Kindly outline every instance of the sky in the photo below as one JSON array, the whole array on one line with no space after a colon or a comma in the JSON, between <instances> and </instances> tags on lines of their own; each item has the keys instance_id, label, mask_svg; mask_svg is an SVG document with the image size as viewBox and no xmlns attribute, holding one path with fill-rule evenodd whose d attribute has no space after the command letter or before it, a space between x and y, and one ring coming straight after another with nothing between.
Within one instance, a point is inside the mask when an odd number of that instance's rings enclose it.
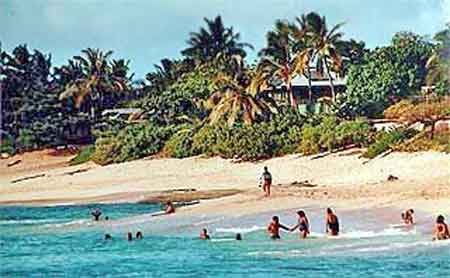
<instances>
[{"instance_id":1,"label":"sky","mask_svg":"<svg viewBox=\"0 0 450 278\"><path fill-rule=\"evenodd\" d=\"M250 51L249 56L251 60L255 59L258 50L264 46L266 32L271 29L276 19L286 19L291 20L304 13L314 11L326 16L328 24L346 23L342 29L347 39L352 38L365 41L367 46L372 48L390 43L393 34L399 31L410 31L429 36L444 28L446 22L450 22L450 0L0 0L0 41L4 49L10 51L17 45L26 43L30 49L37 49L46 53L51 53L53 64L60 65L64 63L71 57L79 54L81 49L91 47L114 51L114 58L131 59L131 68L138 78L143 77L146 73L154 70L154 65L164 58L179 58L181 50L185 48L189 33L197 30L204 24L203 17L212 18L221 14L226 26L231 26L241 34L242 41L251 43L255 47L255 51Z\"/></svg>"}]
</instances>

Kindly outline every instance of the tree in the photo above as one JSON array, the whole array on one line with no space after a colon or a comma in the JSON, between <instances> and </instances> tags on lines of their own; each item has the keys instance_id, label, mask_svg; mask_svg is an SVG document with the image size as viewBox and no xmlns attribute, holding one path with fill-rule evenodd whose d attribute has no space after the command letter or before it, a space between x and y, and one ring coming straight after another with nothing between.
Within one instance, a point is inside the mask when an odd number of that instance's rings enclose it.
<instances>
[{"instance_id":1,"label":"tree","mask_svg":"<svg viewBox=\"0 0 450 278\"><path fill-rule=\"evenodd\" d=\"M157 93L161 93L166 90L167 90L169 86L179 81L182 76L192 71L194 68L193 60L186 59L179 61L178 60L162 59L160 63L162 65L155 65L156 71L147 74L146 77L147 81L150 83L148 87L149 91Z\"/></svg>"},{"instance_id":2,"label":"tree","mask_svg":"<svg viewBox=\"0 0 450 278\"><path fill-rule=\"evenodd\" d=\"M342 67L342 57L339 51L338 47L344 34L338 31L342 27L343 23L338 24L329 29L327 25L326 19L311 11L306 17L308 25L308 30L312 38L315 58L316 62L316 70L320 73L326 73L329 81L333 101L335 101L336 97L331 71L339 73Z\"/></svg>"},{"instance_id":3,"label":"tree","mask_svg":"<svg viewBox=\"0 0 450 278\"><path fill-rule=\"evenodd\" d=\"M347 90L345 95L342 95L338 102L341 114L352 117L359 116L376 117L381 116L383 111L392 104L419 91L425 82L426 72L426 63L432 51L432 45L421 37L412 33L399 33L394 36L390 45L376 49L366 55L361 63L350 67L347 80Z\"/></svg>"},{"instance_id":4,"label":"tree","mask_svg":"<svg viewBox=\"0 0 450 278\"><path fill-rule=\"evenodd\" d=\"M84 56L75 56L73 61L69 61L69 66L59 71L65 72L73 69L77 70L81 68L81 72L75 71L70 74L76 73L78 78L70 80L66 85L64 90L59 99L74 98L75 106L83 111L89 111L91 119L96 119L101 110L111 108L123 98L125 93L129 92L131 85L131 80L132 76L128 76L128 62L124 60L114 60L110 62L110 57L113 52L111 51L104 52L98 49L93 49L89 48L81 51ZM85 105L83 109L82 104Z\"/></svg>"},{"instance_id":5,"label":"tree","mask_svg":"<svg viewBox=\"0 0 450 278\"><path fill-rule=\"evenodd\" d=\"M252 48L251 44L240 42L240 33L235 33L232 27L224 27L222 19L220 15L212 19L203 18L206 24L206 28L201 27L199 31L190 33L190 37L186 43L190 46L181 52L185 57L192 59L198 64L202 64L213 60L220 54L225 54L229 56L234 55L240 55L242 58L246 56L245 48Z\"/></svg>"},{"instance_id":6,"label":"tree","mask_svg":"<svg viewBox=\"0 0 450 278\"><path fill-rule=\"evenodd\" d=\"M213 108L208 118L211 125L225 120L229 126L233 126L236 122L241 121L247 124L252 124L258 121L269 119L270 115L277 112L276 104L272 99L265 95L258 94L264 84L260 75L260 72L246 68L244 64L238 59L236 66L236 70L233 74L219 73L216 78L215 81L219 91L211 96L209 100L209 106Z\"/></svg>"},{"instance_id":7,"label":"tree","mask_svg":"<svg viewBox=\"0 0 450 278\"><path fill-rule=\"evenodd\" d=\"M434 37L434 40L436 43L433 53L430 57L427 62L426 67L428 71L427 78L427 85L436 87L435 91L440 95L444 95L449 94L450 88L450 24L449 22L446 29L437 33Z\"/></svg>"},{"instance_id":8,"label":"tree","mask_svg":"<svg viewBox=\"0 0 450 278\"><path fill-rule=\"evenodd\" d=\"M292 80L298 73L302 71L297 65L298 59L294 59L293 46L294 42L291 36L291 29L288 23L284 21L278 20L275 24L274 30L268 32L266 36L267 42L267 46L260 51L259 54L261 60L258 66L258 70L262 75L263 73L270 79L281 80L286 88L289 98L289 104L296 110L297 104L292 88Z\"/></svg>"}]
</instances>

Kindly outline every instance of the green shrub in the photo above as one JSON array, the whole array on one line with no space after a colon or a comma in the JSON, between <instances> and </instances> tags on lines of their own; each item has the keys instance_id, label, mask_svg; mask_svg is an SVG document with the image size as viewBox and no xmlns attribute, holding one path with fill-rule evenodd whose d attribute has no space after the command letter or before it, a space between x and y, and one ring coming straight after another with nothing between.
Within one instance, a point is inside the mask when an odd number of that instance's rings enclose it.
<instances>
[{"instance_id":1,"label":"green shrub","mask_svg":"<svg viewBox=\"0 0 450 278\"><path fill-rule=\"evenodd\" d=\"M71 160L69 164L72 166L82 164L90 160L92 156L95 151L95 147L94 145L90 145L82 149L82 150L76 157Z\"/></svg>"},{"instance_id":2,"label":"green shrub","mask_svg":"<svg viewBox=\"0 0 450 278\"><path fill-rule=\"evenodd\" d=\"M163 152L166 156L178 158L183 158L192 156L200 154L195 152L192 146L193 142L193 137L197 128L191 126L182 129L175 133L166 143L163 149Z\"/></svg>"},{"instance_id":3,"label":"green shrub","mask_svg":"<svg viewBox=\"0 0 450 278\"><path fill-rule=\"evenodd\" d=\"M389 131L383 131L377 134L376 139L375 137L375 142L370 145L367 150L362 156L368 158L373 158L382 153L392 148L396 144L400 143L408 139L413 137L418 132L414 130L402 129L394 129Z\"/></svg>"},{"instance_id":4,"label":"green shrub","mask_svg":"<svg viewBox=\"0 0 450 278\"><path fill-rule=\"evenodd\" d=\"M352 121L345 121L340 123L336 117L330 116L323 118L319 125L314 126L310 124L306 125L303 129L301 135L300 151L305 154L308 155L314 154L325 151L331 151L342 148L349 145L354 144L358 146L364 146L368 144L371 132L371 128L367 121L360 119Z\"/></svg>"},{"instance_id":5,"label":"green shrub","mask_svg":"<svg viewBox=\"0 0 450 278\"><path fill-rule=\"evenodd\" d=\"M97 163L103 165L112 163L116 163L128 161L140 158L158 153L163 147L165 143L177 129L173 126L158 126L151 123L147 122L128 126L122 130L115 136L98 138L96 142L95 151L92 159Z\"/></svg>"},{"instance_id":6,"label":"green shrub","mask_svg":"<svg viewBox=\"0 0 450 278\"><path fill-rule=\"evenodd\" d=\"M25 151L34 149L36 146L35 142L37 141L32 131L28 129L21 129L19 132L19 136L17 139L17 141L19 149Z\"/></svg>"},{"instance_id":7,"label":"green shrub","mask_svg":"<svg viewBox=\"0 0 450 278\"><path fill-rule=\"evenodd\" d=\"M0 154L5 153L12 155L15 153L14 141L13 140L10 136L4 136L2 139L0 146Z\"/></svg>"},{"instance_id":8,"label":"green shrub","mask_svg":"<svg viewBox=\"0 0 450 278\"><path fill-rule=\"evenodd\" d=\"M291 113L277 116L269 122L264 122L252 125L236 124L230 127L222 123L214 125L206 125L194 134L192 145L193 152L197 154L201 153L210 156L216 155L226 158L234 158L244 160L255 160L268 158L273 156L296 152L301 138L301 127L305 120L302 116Z\"/></svg>"}]
</instances>

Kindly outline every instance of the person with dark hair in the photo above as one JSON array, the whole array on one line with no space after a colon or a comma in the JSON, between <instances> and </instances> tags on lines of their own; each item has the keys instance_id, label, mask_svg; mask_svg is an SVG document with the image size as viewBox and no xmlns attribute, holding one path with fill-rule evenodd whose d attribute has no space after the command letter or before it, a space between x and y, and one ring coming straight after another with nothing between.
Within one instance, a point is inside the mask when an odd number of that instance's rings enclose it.
<instances>
[{"instance_id":1,"label":"person with dark hair","mask_svg":"<svg viewBox=\"0 0 450 278\"><path fill-rule=\"evenodd\" d=\"M104 239L107 240L112 240L112 236L109 234L105 234Z\"/></svg>"},{"instance_id":2,"label":"person with dark hair","mask_svg":"<svg viewBox=\"0 0 450 278\"><path fill-rule=\"evenodd\" d=\"M210 238L210 237L206 228L202 229L202 230L200 234L200 239L203 240L209 240Z\"/></svg>"},{"instance_id":3,"label":"person with dark hair","mask_svg":"<svg viewBox=\"0 0 450 278\"><path fill-rule=\"evenodd\" d=\"M280 223L279 221L279 217L277 216L273 216L272 219L271 223L268 226L267 230L270 235L271 239L281 239L280 234L280 228L285 230L288 231L290 229Z\"/></svg>"},{"instance_id":4,"label":"person with dark hair","mask_svg":"<svg viewBox=\"0 0 450 278\"><path fill-rule=\"evenodd\" d=\"M331 208L327 208L326 217L326 233L329 235L333 236L337 236L339 233L339 222L338 218L334 213Z\"/></svg>"},{"instance_id":5,"label":"person with dark hair","mask_svg":"<svg viewBox=\"0 0 450 278\"><path fill-rule=\"evenodd\" d=\"M100 208L97 208L91 211L91 215L94 217L94 221L99 221L99 219L102 214L102 212Z\"/></svg>"},{"instance_id":6,"label":"person with dark hair","mask_svg":"<svg viewBox=\"0 0 450 278\"><path fill-rule=\"evenodd\" d=\"M175 208L172 202L170 200L166 202L166 207L165 212L166 214L170 214L175 213Z\"/></svg>"},{"instance_id":7,"label":"person with dark hair","mask_svg":"<svg viewBox=\"0 0 450 278\"><path fill-rule=\"evenodd\" d=\"M133 237L131 236L133 236L131 232L128 232L127 235L127 239L128 241L132 241L133 239Z\"/></svg>"},{"instance_id":8,"label":"person with dark hair","mask_svg":"<svg viewBox=\"0 0 450 278\"><path fill-rule=\"evenodd\" d=\"M439 215L436 220L436 222L434 230L434 235L433 240L443 240L448 239L450 238L450 234L448 226L445 222L445 220L444 216L440 215Z\"/></svg>"},{"instance_id":9,"label":"person with dark hair","mask_svg":"<svg viewBox=\"0 0 450 278\"><path fill-rule=\"evenodd\" d=\"M242 240L242 235L239 233L237 233L235 239L239 241Z\"/></svg>"},{"instance_id":10,"label":"person with dark hair","mask_svg":"<svg viewBox=\"0 0 450 278\"><path fill-rule=\"evenodd\" d=\"M298 218L298 222L294 227L290 229L291 232L296 230L297 228L299 229L301 238L305 238L310 234L309 221L304 211L302 210L297 211Z\"/></svg>"},{"instance_id":11,"label":"person with dark hair","mask_svg":"<svg viewBox=\"0 0 450 278\"><path fill-rule=\"evenodd\" d=\"M138 231L136 234L136 239L143 239L143 235L141 231Z\"/></svg>"},{"instance_id":12,"label":"person with dark hair","mask_svg":"<svg viewBox=\"0 0 450 278\"><path fill-rule=\"evenodd\" d=\"M414 223L414 219L413 217L414 211L413 209L409 209L402 213L402 219L406 225L413 225Z\"/></svg>"},{"instance_id":13,"label":"person with dark hair","mask_svg":"<svg viewBox=\"0 0 450 278\"><path fill-rule=\"evenodd\" d=\"M268 197L269 197L271 193L272 177L271 173L268 171L268 167L266 166L265 165L263 173L261 177L263 188L264 193L265 191L265 196Z\"/></svg>"}]
</instances>

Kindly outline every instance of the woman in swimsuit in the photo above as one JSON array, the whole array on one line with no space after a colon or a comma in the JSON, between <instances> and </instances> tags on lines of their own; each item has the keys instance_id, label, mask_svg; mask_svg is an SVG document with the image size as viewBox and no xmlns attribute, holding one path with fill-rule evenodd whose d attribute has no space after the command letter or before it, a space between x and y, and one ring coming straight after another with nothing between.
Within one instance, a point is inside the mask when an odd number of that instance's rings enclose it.
<instances>
[{"instance_id":1,"label":"woman in swimsuit","mask_svg":"<svg viewBox=\"0 0 450 278\"><path fill-rule=\"evenodd\" d=\"M414 223L414 219L413 217L414 211L413 209L409 209L402 213L402 218L404 222L405 225L413 225Z\"/></svg>"},{"instance_id":2,"label":"woman in swimsuit","mask_svg":"<svg viewBox=\"0 0 450 278\"><path fill-rule=\"evenodd\" d=\"M326 233L329 235L333 236L337 236L339 233L339 222L337 217L330 208L327 208L326 223Z\"/></svg>"},{"instance_id":3,"label":"woman in swimsuit","mask_svg":"<svg viewBox=\"0 0 450 278\"><path fill-rule=\"evenodd\" d=\"M280 228L285 230L288 231L290 229L280 223L279 220L278 216L273 216L272 221L268 226L267 230L270 235L271 238L274 239L280 239L280 231L279 233Z\"/></svg>"},{"instance_id":4,"label":"woman in swimsuit","mask_svg":"<svg viewBox=\"0 0 450 278\"><path fill-rule=\"evenodd\" d=\"M309 221L304 211L302 210L301 210L297 212L299 218L298 219L298 223L294 227L290 229L291 232L296 230L297 228L299 229L301 238L305 238L310 234L309 225Z\"/></svg>"},{"instance_id":5,"label":"woman in swimsuit","mask_svg":"<svg viewBox=\"0 0 450 278\"><path fill-rule=\"evenodd\" d=\"M448 227L449 226L445 223L445 219L444 216L440 215L437 218L434 230L434 236L433 240L442 240L449 239L450 237L450 233Z\"/></svg>"}]
</instances>

